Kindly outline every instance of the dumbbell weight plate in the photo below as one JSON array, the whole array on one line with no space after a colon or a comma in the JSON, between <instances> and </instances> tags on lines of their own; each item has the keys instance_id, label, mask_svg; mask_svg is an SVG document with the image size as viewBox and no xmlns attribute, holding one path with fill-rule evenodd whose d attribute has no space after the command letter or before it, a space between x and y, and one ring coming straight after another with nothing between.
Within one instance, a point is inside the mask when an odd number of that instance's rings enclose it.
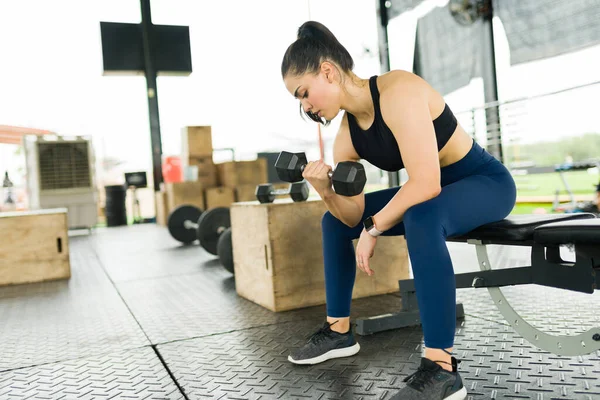
<instances>
[{"instance_id":1,"label":"dumbbell weight plate","mask_svg":"<svg viewBox=\"0 0 600 400\"><path fill-rule=\"evenodd\" d=\"M185 228L184 223L187 220L194 222L198 221L203 213L199 208L191 205L183 205L174 209L169 215L167 224L168 230L174 239L186 244L189 244L197 240L197 233L195 229L191 229Z\"/></svg>"},{"instance_id":2,"label":"dumbbell weight plate","mask_svg":"<svg viewBox=\"0 0 600 400\"><path fill-rule=\"evenodd\" d=\"M282 151L276 160L275 167L279 179L286 182L297 182L302 180L303 167L308 163L305 153L293 153Z\"/></svg>"},{"instance_id":3,"label":"dumbbell weight plate","mask_svg":"<svg viewBox=\"0 0 600 400\"><path fill-rule=\"evenodd\" d=\"M231 227L225 230L219 237L217 247L217 251L220 261L226 270L233 274L234 274L234 267L232 247Z\"/></svg>"},{"instance_id":4,"label":"dumbbell weight plate","mask_svg":"<svg viewBox=\"0 0 600 400\"><path fill-rule=\"evenodd\" d=\"M306 181L296 182L291 184L290 189L290 196L294 202L299 202L308 200L309 194L309 189L308 185Z\"/></svg>"},{"instance_id":5,"label":"dumbbell weight plate","mask_svg":"<svg viewBox=\"0 0 600 400\"><path fill-rule=\"evenodd\" d=\"M363 165L357 162L345 161L338 163L332 176L332 180L335 192L338 194L345 196L354 196L360 194L364 188L367 180L366 177L366 173Z\"/></svg>"},{"instance_id":6,"label":"dumbbell weight plate","mask_svg":"<svg viewBox=\"0 0 600 400\"><path fill-rule=\"evenodd\" d=\"M256 187L255 193L257 200L261 203L272 203L276 196L270 193L275 190L274 189L272 184L261 184Z\"/></svg>"},{"instance_id":7,"label":"dumbbell weight plate","mask_svg":"<svg viewBox=\"0 0 600 400\"><path fill-rule=\"evenodd\" d=\"M230 215L229 208L225 207L217 207L205 211L198 220L198 226L197 237L200 242L200 244L209 254L217 255L217 246L219 237L225 230L231 226L230 221Z\"/></svg>"}]
</instances>

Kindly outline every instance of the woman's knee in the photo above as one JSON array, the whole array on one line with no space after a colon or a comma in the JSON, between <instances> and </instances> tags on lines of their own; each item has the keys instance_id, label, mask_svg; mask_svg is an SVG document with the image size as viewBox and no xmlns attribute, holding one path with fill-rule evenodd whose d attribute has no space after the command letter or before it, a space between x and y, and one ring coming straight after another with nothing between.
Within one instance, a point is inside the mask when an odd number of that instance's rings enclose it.
<instances>
[{"instance_id":1,"label":"woman's knee","mask_svg":"<svg viewBox=\"0 0 600 400\"><path fill-rule=\"evenodd\" d=\"M433 229L441 229L442 222L441 218L442 214L439 202L431 201L436 199L432 199L415 205L409 208L404 214L403 219L406 231L408 236L412 232L416 232L420 231L429 232Z\"/></svg>"},{"instance_id":2,"label":"woman's knee","mask_svg":"<svg viewBox=\"0 0 600 400\"><path fill-rule=\"evenodd\" d=\"M324 213L321 222L321 227L323 232L342 231L350 228L338 219L329 211Z\"/></svg>"}]
</instances>

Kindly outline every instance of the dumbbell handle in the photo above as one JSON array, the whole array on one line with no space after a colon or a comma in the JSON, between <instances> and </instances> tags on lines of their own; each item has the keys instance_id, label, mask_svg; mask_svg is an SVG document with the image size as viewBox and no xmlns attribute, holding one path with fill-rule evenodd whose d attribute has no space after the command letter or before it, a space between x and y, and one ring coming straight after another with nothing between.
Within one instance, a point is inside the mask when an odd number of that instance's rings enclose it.
<instances>
[{"instance_id":1,"label":"dumbbell handle","mask_svg":"<svg viewBox=\"0 0 600 400\"><path fill-rule=\"evenodd\" d=\"M333 171L328 171L328 177L331 179L333 175ZM301 172L303 172L306 165L306 164L302 165L300 167Z\"/></svg>"},{"instance_id":2,"label":"dumbbell handle","mask_svg":"<svg viewBox=\"0 0 600 400\"><path fill-rule=\"evenodd\" d=\"M198 229L198 224L193 222L189 220L185 220L183 224L185 229Z\"/></svg>"},{"instance_id":3,"label":"dumbbell handle","mask_svg":"<svg viewBox=\"0 0 600 400\"><path fill-rule=\"evenodd\" d=\"M189 220L185 220L183 224L185 229L195 229L197 230L199 226L198 224L193 222ZM218 227L217 229L217 233L220 234L227 229L225 228L227 227Z\"/></svg>"},{"instance_id":4,"label":"dumbbell handle","mask_svg":"<svg viewBox=\"0 0 600 400\"><path fill-rule=\"evenodd\" d=\"M276 189L269 192L269 194L274 196L281 195L286 195L290 193L290 188L286 188L288 189Z\"/></svg>"}]
</instances>

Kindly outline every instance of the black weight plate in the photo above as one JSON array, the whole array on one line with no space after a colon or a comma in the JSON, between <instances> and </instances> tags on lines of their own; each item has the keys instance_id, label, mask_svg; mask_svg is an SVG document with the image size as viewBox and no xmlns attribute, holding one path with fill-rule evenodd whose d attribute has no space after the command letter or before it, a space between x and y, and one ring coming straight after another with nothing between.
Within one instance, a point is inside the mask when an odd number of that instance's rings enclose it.
<instances>
[{"instance_id":1,"label":"black weight plate","mask_svg":"<svg viewBox=\"0 0 600 400\"><path fill-rule=\"evenodd\" d=\"M276 160L275 167L279 179L288 182L295 182L303 180L302 174L303 168L307 163L307 159L305 153L293 153L282 151Z\"/></svg>"},{"instance_id":2,"label":"black weight plate","mask_svg":"<svg viewBox=\"0 0 600 400\"><path fill-rule=\"evenodd\" d=\"M272 184L261 184L259 185L258 185L255 191L255 195L257 199L260 203L271 203L275 200L275 195L271 194L271 193L274 189Z\"/></svg>"},{"instance_id":3,"label":"black weight plate","mask_svg":"<svg viewBox=\"0 0 600 400\"><path fill-rule=\"evenodd\" d=\"M226 229L230 227L230 217L229 208L225 207L217 207L203 212L198 221L198 228L197 237L199 240L202 247L211 254L217 255L217 246L219 237Z\"/></svg>"},{"instance_id":4,"label":"black weight plate","mask_svg":"<svg viewBox=\"0 0 600 400\"><path fill-rule=\"evenodd\" d=\"M309 189L308 185L306 181L292 183L289 190L290 192L290 196L294 202L299 202L308 200L309 194Z\"/></svg>"},{"instance_id":5,"label":"black weight plate","mask_svg":"<svg viewBox=\"0 0 600 400\"><path fill-rule=\"evenodd\" d=\"M348 161L344 161L337 164L332 177L333 186L336 193L345 196L354 196L360 194L363 190L367 180L365 170L363 165L357 162Z\"/></svg>"},{"instance_id":6,"label":"black weight plate","mask_svg":"<svg viewBox=\"0 0 600 400\"><path fill-rule=\"evenodd\" d=\"M197 234L195 229L189 228L191 229L185 228L184 223L187 220L194 222L198 221L202 214L202 211L197 207L190 205L182 205L173 210L168 217L168 229L173 238L183 243L188 244L197 240Z\"/></svg>"},{"instance_id":7,"label":"black weight plate","mask_svg":"<svg viewBox=\"0 0 600 400\"><path fill-rule=\"evenodd\" d=\"M218 240L217 251L220 261L226 270L233 274L234 274L234 267L232 247L231 227L225 230L221 235Z\"/></svg>"}]
</instances>

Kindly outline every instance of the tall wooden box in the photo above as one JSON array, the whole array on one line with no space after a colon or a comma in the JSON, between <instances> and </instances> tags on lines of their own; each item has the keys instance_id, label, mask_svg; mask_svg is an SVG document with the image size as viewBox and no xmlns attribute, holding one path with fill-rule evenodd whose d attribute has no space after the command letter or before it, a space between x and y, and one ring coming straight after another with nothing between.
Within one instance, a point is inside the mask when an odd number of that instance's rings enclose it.
<instances>
[{"instance_id":1,"label":"tall wooden box","mask_svg":"<svg viewBox=\"0 0 600 400\"><path fill-rule=\"evenodd\" d=\"M0 213L0 230L2 237L0 244L0 285L20 284L70 278L71 274L69 251L69 245L67 215L67 209L61 208L15 212Z\"/></svg>"},{"instance_id":2,"label":"tall wooden box","mask_svg":"<svg viewBox=\"0 0 600 400\"><path fill-rule=\"evenodd\" d=\"M322 245L321 220L326 210L325 204L319 199L295 203L288 199L266 204L254 202L234 203L231 207L232 240L236 288L238 295L276 312L324 304L326 304ZM389 293L398 292L398 280L409 278L409 267L407 247L403 236L396 237L379 237L374 256L370 264L374 274L371 278L358 269L352 298L358 298Z\"/></svg>"},{"instance_id":3,"label":"tall wooden box","mask_svg":"<svg viewBox=\"0 0 600 400\"><path fill-rule=\"evenodd\" d=\"M189 126L182 128L182 139L181 143L182 147L182 153L185 159L190 156L205 157L212 157L213 150L212 141L212 135L211 126Z\"/></svg>"}]
</instances>

